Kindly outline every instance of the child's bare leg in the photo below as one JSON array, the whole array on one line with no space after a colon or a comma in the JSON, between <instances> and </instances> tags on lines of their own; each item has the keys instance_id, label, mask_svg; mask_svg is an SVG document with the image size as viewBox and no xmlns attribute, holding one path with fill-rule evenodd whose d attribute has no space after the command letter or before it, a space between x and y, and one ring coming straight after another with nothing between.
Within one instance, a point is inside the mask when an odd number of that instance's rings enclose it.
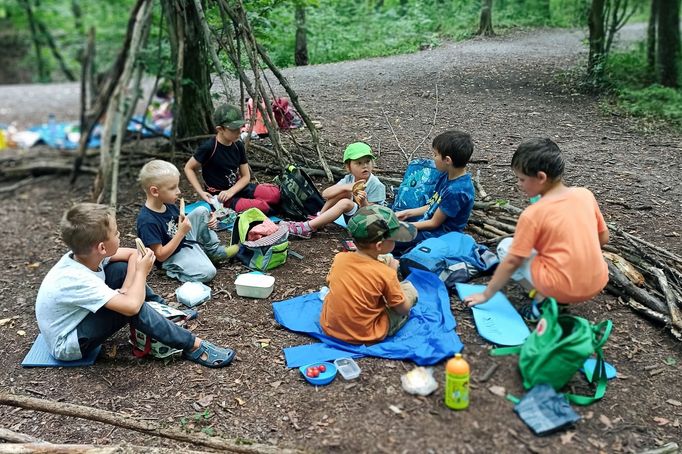
<instances>
[{"instance_id":1,"label":"child's bare leg","mask_svg":"<svg viewBox=\"0 0 682 454\"><path fill-rule=\"evenodd\" d=\"M320 213L323 213L335 206L339 201L344 200L348 200L350 201L348 193L342 193L338 195L327 200L320 211Z\"/></svg>"},{"instance_id":2,"label":"child's bare leg","mask_svg":"<svg viewBox=\"0 0 682 454\"><path fill-rule=\"evenodd\" d=\"M309 225L313 230L317 230L322 227L330 223L331 223L344 213L353 209L355 203L348 199L342 199L330 208L323 212L317 217L309 221Z\"/></svg>"}]
</instances>

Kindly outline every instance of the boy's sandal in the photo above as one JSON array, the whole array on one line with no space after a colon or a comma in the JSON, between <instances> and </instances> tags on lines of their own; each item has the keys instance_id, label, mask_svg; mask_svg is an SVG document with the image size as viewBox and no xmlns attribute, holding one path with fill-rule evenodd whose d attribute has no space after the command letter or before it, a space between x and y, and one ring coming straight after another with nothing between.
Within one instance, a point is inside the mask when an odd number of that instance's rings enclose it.
<instances>
[{"instance_id":1,"label":"boy's sandal","mask_svg":"<svg viewBox=\"0 0 682 454\"><path fill-rule=\"evenodd\" d=\"M188 309L186 310L182 310L182 312L186 315L186 319L187 321L194 320L199 317L199 312L196 310L192 309Z\"/></svg>"},{"instance_id":2,"label":"boy's sandal","mask_svg":"<svg viewBox=\"0 0 682 454\"><path fill-rule=\"evenodd\" d=\"M541 312L539 307L534 301L529 303L525 304L519 308L518 312L526 322L533 323L537 323L541 317Z\"/></svg>"},{"instance_id":3,"label":"boy's sandal","mask_svg":"<svg viewBox=\"0 0 682 454\"><path fill-rule=\"evenodd\" d=\"M235 351L229 348L218 347L208 341L202 340L199 348L192 352L183 352L183 356L184 358L201 365L211 368L218 368L228 366L235 356ZM204 354L207 358L203 358Z\"/></svg>"},{"instance_id":4,"label":"boy's sandal","mask_svg":"<svg viewBox=\"0 0 682 454\"><path fill-rule=\"evenodd\" d=\"M308 230L303 227L303 222L289 222L288 227L289 234L303 239L310 239L312 236L312 230Z\"/></svg>"}]
</instances>

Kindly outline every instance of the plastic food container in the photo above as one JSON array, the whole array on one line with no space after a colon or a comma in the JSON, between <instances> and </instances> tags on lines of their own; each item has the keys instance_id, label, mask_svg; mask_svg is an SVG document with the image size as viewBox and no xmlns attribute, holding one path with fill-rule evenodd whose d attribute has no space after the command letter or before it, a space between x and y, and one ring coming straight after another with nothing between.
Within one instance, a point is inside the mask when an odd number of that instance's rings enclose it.
<instances>
[{"instance_id":1,"label":"plastic food container","mask_svg":"<svg viewBox=\"0 0 682 454\"><path fill-rule=\"evenodd\" d=\"M320 362L318 363L313 363L299 367L299 370L303 376L309 383L317 386L321 386L329 384L333 381L337 374L337 369L335 365L331 363L327 362ZM319 373L318 377L309 377L307 374L308 369L312 367L317 367L321 365L325 365L325 371Z\"/></svg>"},{"instance_id":2,"label":"plastic food container","mask_svg":"<svg viewBox=\"0 0 682 454\"><path fill-rule=\"evenodd\" d=\"M207 301L211 298L211 288L200 282L184 282L175 292L177 300L184 305L190 307L194 307Z\"/></svg>"},{"instance_id":3,"label":"plastic food container","mask_svg":"<svg viewBox=\"0 0 682 454\"><path fill-rule=\"evenodd\" d=\"M357 378L360 374L361 370L357 363L351 358L340 358L335 360L334 359L334 364L342 376L345 380L351 380Z\"/></svg>"},{"instance_id":4,"label":"plastic food container","mask_svg":"<svg viewBox=\"0 0 682 454\"><path fill-rule=\"evenodd\" d=\"M249 272L251 273L239 274L235 281L236 290L238 295L253 298L265 298L269 297L273 290L275 281L275 277L258 272Z\"/></svg>"}]
</instances>

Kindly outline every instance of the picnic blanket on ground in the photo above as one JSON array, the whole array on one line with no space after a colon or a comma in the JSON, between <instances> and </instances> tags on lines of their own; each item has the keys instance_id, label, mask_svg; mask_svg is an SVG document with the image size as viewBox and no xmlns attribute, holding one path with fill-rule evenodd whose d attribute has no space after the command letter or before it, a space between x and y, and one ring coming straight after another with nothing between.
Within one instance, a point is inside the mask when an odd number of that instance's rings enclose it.
<instances>
[{"instance_id":1,"label":"picnic blanket on ground","mask_svg":"<svg viewBox=\"0 0 682 454\"><path fill-rule=\"evenodd\" d=\"M451 312L448 293L443 283L434 274L421 270L413 270L406 280L411 281L419 293L419 302L412 308L409 320L397 334L373 345L353 345L328 336L322 330L319 322L322 305L318 292L300 296L287 300L273 303L274 316L278 323L290 330L307 334L323 342L284 349L287 367L296 367L314 362L345 357L375 356L384 358L412 360L418 365L432 365L461 351L463 345L455 331L456 322Z\"/></svg>"}]
</instances>

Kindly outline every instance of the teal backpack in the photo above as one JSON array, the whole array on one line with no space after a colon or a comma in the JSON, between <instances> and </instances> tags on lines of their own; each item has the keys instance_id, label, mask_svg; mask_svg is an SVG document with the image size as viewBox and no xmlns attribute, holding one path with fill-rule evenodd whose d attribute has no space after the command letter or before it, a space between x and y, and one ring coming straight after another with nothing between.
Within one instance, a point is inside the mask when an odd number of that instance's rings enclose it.
<instances>
[{"instance_id":1,"label":"teal backpack","mask_svg":"<svg viewBox=\"0 0 682 454\"><path fill-rule=\"evenodd\" d=\"M596 386L594 397L588 396L565 394L568 400L578 405L588 405L602 398L606 392L607 380L602 348L609 336L612 329L612 321L608 320L595 325L583 318L566 314L559 314L556 301L550 297L543 302L542 316L535 329L521 346L498 348L490 350L491 356L500 356L519 353L519 367L525 389L529 389L538 384L545 383L550 385L558 391L565 386L583 365L585 360L596 354L595 368L592 374L586 374Z\"/></svg>"},{"instance_id":2,"label":"teal backpack","mask_svg":"<svg viewBox=\"0 0 682 454\"><path fill-rule=\"evenodd\" d=\"M248 267L253 270L262 271L266 271L277 267L285 263L287 259L289 246L288 237L288 226L284 223L280 223L276 232L255 241L247 241L247 235L252 228L269 218L263 212L256 208L251 208L238 215L233 227L231 240L231 244L239 244L240 246L237 258Z\"/></svg>"}]
</instances>

